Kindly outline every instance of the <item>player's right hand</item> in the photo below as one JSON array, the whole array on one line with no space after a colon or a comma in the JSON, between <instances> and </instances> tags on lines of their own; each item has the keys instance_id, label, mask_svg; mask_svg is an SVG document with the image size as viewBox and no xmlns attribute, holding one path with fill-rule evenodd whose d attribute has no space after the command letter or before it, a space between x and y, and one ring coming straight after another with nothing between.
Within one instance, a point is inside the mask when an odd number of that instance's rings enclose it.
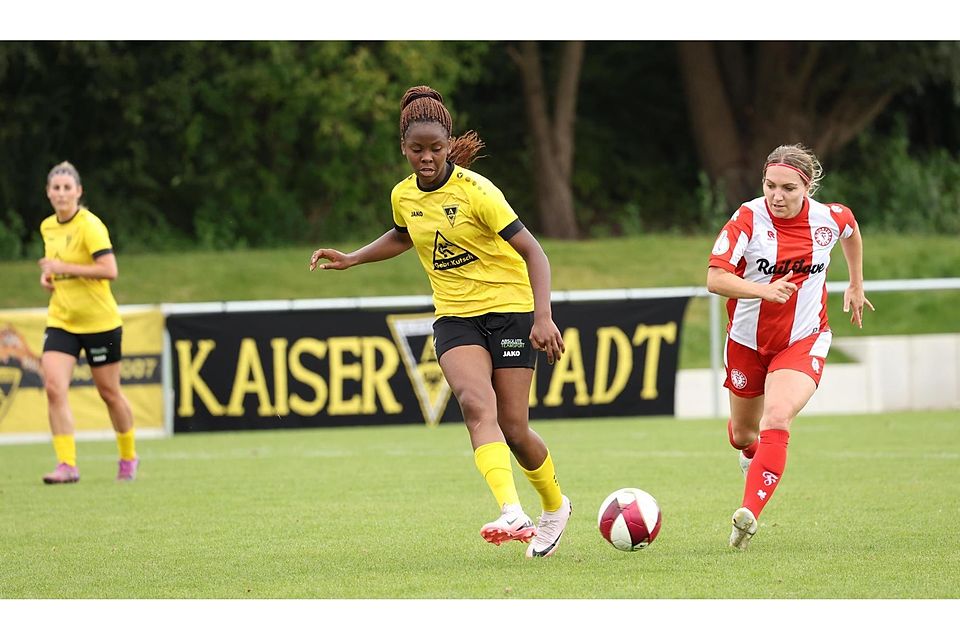
<instances>
[{"instance_id":1,"label":"player's right hand","mask_svg":"<svg viewBox=\"0 0 960 640\"><path fill-rule=\"evenodd\" d=\"M40 278L40 283L42 287L48 291L52 292L54 289L53 278L53 274L48 272L42 272Z\"/></svg>"},{"instance_id":2,"label":"player's right hand","mask_svg":"<svg viewBox=\"0 0 960 640\"><path fill-rule=\"evenodd\" d=\"M310 271L314 271L318 268L322 270L331 269L338 270L342 270L350 267L351 265L347 258L347 255L337 250L328 248L322 248L313 252L309 266ZM325 259L329 261L325 263L318 263L321 259Z\"/></svg>"},{"instance_id":3,"label":"player's right hand","mask_svg":"<svg viewBox=\"0 0 960 640\"><path fill-rule=\"evenodd\" d=\"M765 290L762 299L784 305L797 290L797 285L789 281L793 274L792 270L781 278L772 282L765 286Z\"/></svg>"}]
</instances>

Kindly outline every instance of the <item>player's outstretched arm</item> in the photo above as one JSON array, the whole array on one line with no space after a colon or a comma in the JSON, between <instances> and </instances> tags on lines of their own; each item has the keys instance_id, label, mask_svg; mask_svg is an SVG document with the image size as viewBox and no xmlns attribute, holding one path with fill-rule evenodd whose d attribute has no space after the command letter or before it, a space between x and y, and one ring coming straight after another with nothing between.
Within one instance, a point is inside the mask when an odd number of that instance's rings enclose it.
<instances>
[{"instance_id":1,"label":"player's outstretched arm","mask_svg":"<svg viewBox=\"0 0 960 640\"><path fill-rule=\"evenodd\" d=\"M862 329L863 309L865 305L875 312L874 306L865 296L863 285L863 270L862 266L863 248L862 238L858 225L851 236L839 241L847 263L850 282L844 293L843 306L844 313L851 312L850 324L855 324Z\"/></svg>"},{"instance_id":2,"label":"player's outstretched arm","mask_svg":"<svg viewBox=\"0 0 960 640\"><path fill-rule=\"evenodd\" d=\"M331 269L336 270L343 270L359 264L380 261L395 257L412 247L412 242L408 234L401 232L391 228L378 239L355 251L347 254L332 248L320 248L313 252L309 265L310 271ZM328 262L319 262L326 259Z\"/></svg>"}]
</instances>

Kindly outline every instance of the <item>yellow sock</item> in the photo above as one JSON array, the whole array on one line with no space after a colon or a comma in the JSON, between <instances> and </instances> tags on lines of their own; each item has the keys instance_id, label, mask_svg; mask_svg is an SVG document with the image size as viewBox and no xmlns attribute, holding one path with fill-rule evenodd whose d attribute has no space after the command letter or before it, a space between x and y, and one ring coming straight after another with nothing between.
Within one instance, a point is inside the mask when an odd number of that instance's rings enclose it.
<instances>
[{"instance_id":1,"label":"yellow sock","mask_svg":"<svg viewBox=\"0 0 960 640\"><path fill-rule=\"evenodd\" d=\"M476 466L487 483L501 508L506 504L519 504L519 499L513 476L510 460L510 450L504 442L494 442L479 446L474 453Z\"/></svg>"},{"instance_id":2,"label":"yellow sock","mask_svg":"<svg viewBox=\"0 0 960 640\"><path fill-rule=\"evenodd\" d=\"M69 435L53 435L53 445L58 463L63 463L76 467L76 447L74 434Z\"/></svg>"},{"instance_id":3,"label":"yellow sock","mask_svg":"<svg viewBox=\"0 0 960 640\"><path fill-rule=\"evenodd\" d=\"M132 460L136 458L134 429L132 427L127 433L116 433L117 442L120 458L124 460Z\"/></svg>"},{"instance_id":4,"label":"yellow sock","mask_svg":"<svg viewBox=\"0 0 960 640\"><path fill-rule=\"evenodd\" d=\"M554 511L560 508L562 504L562 493L556 478L554 465L548 450L544 463L536 470L528 470L520 467L541 498L542 507L544 511Z\"/></svg>"}]
</instances>

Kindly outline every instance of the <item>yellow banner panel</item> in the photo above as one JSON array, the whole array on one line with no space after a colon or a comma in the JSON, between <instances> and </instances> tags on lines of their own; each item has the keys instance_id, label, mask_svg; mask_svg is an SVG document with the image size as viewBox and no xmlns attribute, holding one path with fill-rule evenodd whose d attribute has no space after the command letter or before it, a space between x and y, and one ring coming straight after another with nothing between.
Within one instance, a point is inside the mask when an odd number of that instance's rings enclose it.
<instances>
[{"instance_id":1,"label":"yellow banner panel","mask_svg":"<svg viewBox=\"0 0 960 640\"><path fill-rule=\"evenodd\" d=\"M48 431L47 406L40 363L44 330L46 326L46 313L42 310L23 310L19 311L0 311L0 434L19 434L44 433ZM163 317L158 308L125 312L121 306L123 330L121 373L122 388L131 405L135 427L163 427L161 364ZM74 370L69 397L77 431L98 431L111 428L108 412L94 385L85 354L81 353L80 359Z\"/></svg>"}]
</instances>

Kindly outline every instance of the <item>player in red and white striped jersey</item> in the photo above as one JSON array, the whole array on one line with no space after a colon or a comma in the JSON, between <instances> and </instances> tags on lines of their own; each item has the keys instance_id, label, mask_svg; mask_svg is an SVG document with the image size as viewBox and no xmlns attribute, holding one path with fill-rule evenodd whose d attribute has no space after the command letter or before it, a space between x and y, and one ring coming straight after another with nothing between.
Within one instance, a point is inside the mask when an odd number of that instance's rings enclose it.
<instances>
[{"instance_id":1,"label":"player in red and white striped jersey","mask_svg":"<svg viewBox=\"0 0 960 640\"><path fill-rule=\"evenodd\" d=\"M731 414L728 424L729 441L740 453L741 467L746 475L742 506L734 513L730 545L744 550L757 528L758 516L779 483L784 469L791 422L814 394L821 378L832 336L827 319L826 272L830 262L830 252L838 241L847 260L850 282L844 294L844 312L851 312L851 322L862 328L863 306L873 307L863 292L862 239L851 209L839 204L823 204L812 199L823 173L815 154L800 145L783 145L768 155L763 172L763 196L741 205L721 231L712 250L706 281L709 291L729 298L727 306L729 318L725 351L726 379L724 386L729 389Z\"/></svg>"}]
</instances>

